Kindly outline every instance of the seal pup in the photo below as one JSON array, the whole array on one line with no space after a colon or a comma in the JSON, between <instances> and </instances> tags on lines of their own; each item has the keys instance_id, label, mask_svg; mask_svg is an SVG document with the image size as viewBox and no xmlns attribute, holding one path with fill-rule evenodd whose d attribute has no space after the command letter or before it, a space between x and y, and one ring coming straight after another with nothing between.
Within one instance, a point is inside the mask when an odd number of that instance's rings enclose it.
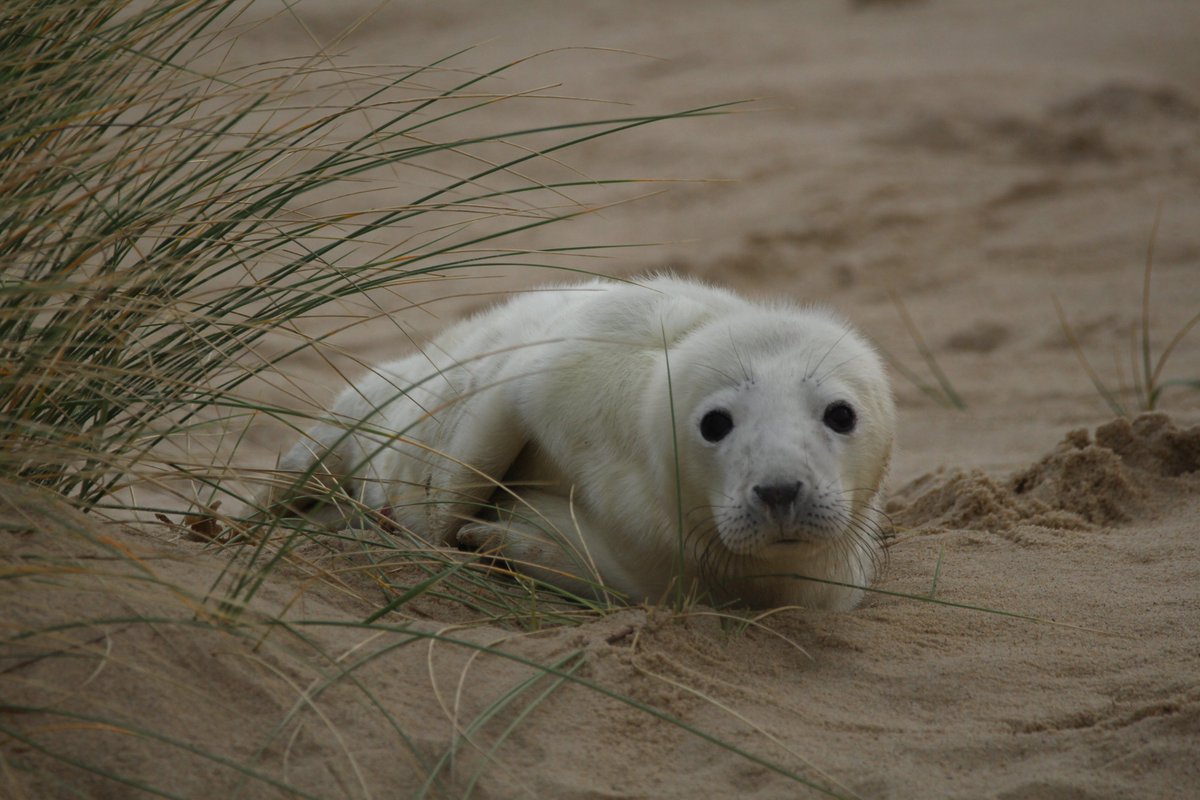
<instances>
[{"instance_id":1,"label":"seal pup","mask_svg":"<svg viewBox=\"0 0 1200 800\"><path fill-rule=\"evenodd\" d=\"M879 561L880 494L893 446L895 414L890 387L880 357L846 321L830 312L777 302L753 303L720 288L662 275L634 283L595 282L533 291L454 325L417 353L379 367L342 392L323 421L281 458L279 469L297 483L274 491L270 505L334 526L355 514L377 515L431 543L483 550L503 558L516 569L578 596L619 595L632 602L658 602L678 581L716 602L763 607L783 605L847 609L857 604Z\"/></svg>"}]
</instances>

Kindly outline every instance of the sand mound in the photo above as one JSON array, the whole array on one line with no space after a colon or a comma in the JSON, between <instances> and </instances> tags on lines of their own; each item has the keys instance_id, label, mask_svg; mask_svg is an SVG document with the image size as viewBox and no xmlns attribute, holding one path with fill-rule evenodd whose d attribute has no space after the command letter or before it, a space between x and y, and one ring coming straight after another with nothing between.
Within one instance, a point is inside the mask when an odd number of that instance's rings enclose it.
<instances>
[{"instance_id":1,"label":"sand mound","mask_svg":"<svg viewBox=\"0 0 1200 800\"><path fill-rule=\"evenodd\" d=\"M1161 478L1181 478L1200 469L1200 425L1180 431L1166 414L1149 413L1131 420L1117 419L1096 429L1094 440L1085 429L1070 431L1053 451L1028 468L1000 481L979 470L926 474L900 490L887 506L895 524L904 527L933 527L978 530L1008 530L1024 524L1054 529L1083 529L1126 522L1145 512L1156 494L1176 492L1182 487ZM1184 482L1194 491L1200 483L1193 478Z\"/></svg>"}]
</instances>

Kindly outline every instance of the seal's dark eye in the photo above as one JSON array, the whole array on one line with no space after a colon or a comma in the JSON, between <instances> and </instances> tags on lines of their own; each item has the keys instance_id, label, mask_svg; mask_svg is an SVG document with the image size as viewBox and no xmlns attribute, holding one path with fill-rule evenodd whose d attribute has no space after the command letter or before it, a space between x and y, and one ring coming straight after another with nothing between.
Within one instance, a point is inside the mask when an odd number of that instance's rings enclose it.
<instances>
[{"instance_id":1,"label":"seal's dark eye","mask_svg":"<svg viewBox=\"0 0 1200 800\"><path fill-rule=\"evenodd\" d=\"M711 442L718 442L727 436L734 426L733 419L727 411L721 410L714 410L706 413L700 421L700 431L705 440Z\"/></svg>"},{"instance_id":2,"label":"seal's dark eye","mask_svg":"<svg viewBox=\"0 0 1200 800\"><path fill-rule=\"evenodd\" d=\"M844 401L835 401L825 408L823 419L824 424L838 434L847 434L854 430L858 418L853 408Z\"/></svg>"}]
</instances>

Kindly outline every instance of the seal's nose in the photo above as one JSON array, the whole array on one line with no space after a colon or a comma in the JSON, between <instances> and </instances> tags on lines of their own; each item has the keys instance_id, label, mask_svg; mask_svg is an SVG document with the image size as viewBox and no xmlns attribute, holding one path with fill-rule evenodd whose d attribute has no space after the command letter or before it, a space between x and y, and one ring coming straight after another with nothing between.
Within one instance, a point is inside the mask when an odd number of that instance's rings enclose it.
<instances>
[{"instance_id":1,"label":"seal's nose","mask_svg":"<svg viewBox=\"0 0 1200 800\"><path fill-rule=\"evenodd\" d=\"M795 482L775 484L766 486L755 485L752 490L758 498L770 510L777 513L787 510L796 500L802 486L802 482L796 481Z\"/></svg>"}]
</instances>

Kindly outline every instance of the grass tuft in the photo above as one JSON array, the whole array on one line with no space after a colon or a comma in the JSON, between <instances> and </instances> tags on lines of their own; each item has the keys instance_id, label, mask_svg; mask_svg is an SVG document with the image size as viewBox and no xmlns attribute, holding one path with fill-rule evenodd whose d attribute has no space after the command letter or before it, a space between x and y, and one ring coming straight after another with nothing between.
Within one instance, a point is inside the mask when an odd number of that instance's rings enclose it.
<instances>
[{"instance_id":1,"label":"grass tuft","mask_svg":"<svg viewBox=\"0 0 1200 800\"><path fill-rule=\"evenodd\" d=\"M138 481L159 481L210 465L165 460L189 452L188 442L214 435L212 422L272 417L295 429L307 424L294 410L257 403L238 391L288 358L318 347L322 338L304 334L299 319L340 310L343 300L438 279L455 271L519 265L555 267L555 258L503 244L510 237L596 208L567 194L632 181L529 178L564 148L661 120L715 113L718 107L660 115L620 117L438 139L446 127L507 98L484 87L515 64L477 74L448 69L445 62L372 73L338 69L325 60L224 68L215 57L229 44L224 28L247 9L232 0L171 0L146 8L107 1L37 3L0 21L0 101L7 110L0 127L0 257L6 265L0 287L0 448L5 472L69 495L88 510ZM345 108L329 107L327 97L351 89L357 100ZM395 202L396 177L415 188L404 202ZM585 248L563 248L556 255L569 256Z\"/></svg>"},{"instance_id":2,"label":"grass tuft","mask_svg":"<svg viewBox=\"0 0 1200 800\"><path fill-rule=\"evenodd\" d=\"M896 291L892 290L890 296L905 327L927 368L936 380L937 386L933 386L924 380L914 371L905 366L885 350L881 351L891 366L918 389L943 407L962 411L966 409L966 404L940 366L932 350L928 345L900 296Z\"/></svg>"},{"instance_id":3,"label":"grass tuft","mask_svg":"<svg viewBox=\"0 0 1200 800\"><path fill-rule=\"evenodd\" d=\"M1200 321L1200 313L1195 314L1179 328L1156 358L1154 354L1150 331L1150 323L1152 314L1151 289L1155 244L1163 210L1160 203L1155 215L1148 241L1143 271L1142 290L1139 323L1131 333L1131 354L1129 360L1129 372L1132 377L1132 391L1125 386L1122 376L1124 371L1119 354L1114 354L1117 376L1117 388L1111 387L1104 381L1088 359L1063 307L1056 296L1051 297L1062 329L1092 385L1115 415L1125 417L1132 416L1131 409L1121 398L1131 392L1136 402L1134 411L1154 411L1166 389L1174 387L1200 389L1200 379L1164 379L1164 370L1171 356L1180 344Z\"/></svg>"}]
</instances>

